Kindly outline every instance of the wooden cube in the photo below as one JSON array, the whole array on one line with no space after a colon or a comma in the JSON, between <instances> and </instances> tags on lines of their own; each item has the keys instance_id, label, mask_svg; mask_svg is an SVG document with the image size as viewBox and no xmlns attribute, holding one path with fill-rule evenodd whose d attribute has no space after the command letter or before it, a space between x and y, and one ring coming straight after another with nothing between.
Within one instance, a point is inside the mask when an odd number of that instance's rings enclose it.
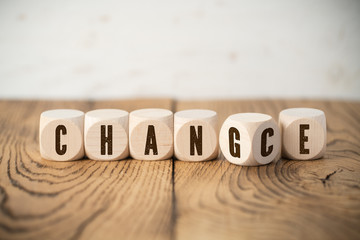
<instances>
[{"instance_id":1,"label":"wooden cube","mask_svg":"<svg viewBox=\"0 0 360 240\"><path fill-rule=\"evenodd\" d=\"M225 158L232 163L239 165L252 166L267 164L275 160L279 155L281 146L280 131L278 126L271 116L265 114L255 113L238 113L240 114L235 114L228 117L223 124L220 131L220 147Z\"/></svg>"},{"instance_id":2,"label":"wooden cube","mask_svg":"<svg viewBox=\"0 0 360 240\"><path fill-rule=\"evenodd\" d=\"M326 149L326 137L327 133L326 128L326 118L324 112L318 109L306 108L292 108L281 111L279 115L279 121L282 137L282 156L289 159L302 160L318 159L324 156Z\"/></svg>"},{"instance_id":3,"label":"wooden cube","mask_svg":"<svg viewBox=\"0 0 360 240\"><path fill-rule=\"evenodd\" d=\"M129 156L128 131L129 113L125 111L116 109L100 109L87 112L85 115L84 138L85 146L85 152L88 158L95 160L118 160L123 159Z\"/></svg>"},{"instance_id":4,"label":"wooden cube","mask_svg":"<svg viewBox=\"0 0 360 240\"><path fill-rule=\"evenodd\" d=\"M40 117L39 139L40 141L40 155L45 159L59 161L67 161L81 159L84 155L83 133L84 117L84 113L81 111L69 109L58 109L56 110L51 110L43 112Z\"/></svg>"},{"instance_id":5,"label":"wooden cube","mask_svg":"<svg viewBox=\"0 0 360 240\"><path fill-rule=\"evenodd\" d=\"M136 110L130 113L129 118L129 134L130 154L132 158L140 160L162 160L171 158L173 154L173 114L171 111L164 109L139 109L141 110Z\"/></svg>"},{"instance_id":6,"label":"wooden cube","mask_svg":"<svg viewBox=\"0 0 360 240\"><path fill-rule=\"evenodd\" d=\"M218 132L217 134L218 122L217 113L213 111L209 110L193 109L195 110L187 110L176 112L174 115L174 152L177 159L185 161L201 161L210 160L216 158L218 154Z\"/></svg>"}]
</instances>

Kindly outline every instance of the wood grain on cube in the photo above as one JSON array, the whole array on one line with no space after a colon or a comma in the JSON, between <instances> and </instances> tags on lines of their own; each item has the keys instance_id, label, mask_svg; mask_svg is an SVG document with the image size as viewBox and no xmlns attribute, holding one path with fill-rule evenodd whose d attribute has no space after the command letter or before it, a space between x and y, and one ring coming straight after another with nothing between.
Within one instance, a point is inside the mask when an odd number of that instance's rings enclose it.
<instances>
[{"instance_id":1,"label":"wood grain on cube","mask_svg":"<svg viewBox=\"0 0 360 240\"><path fill-rule=\"evenodd\" d=\"M229 161L234 164L246 166L256 166L270 163L275 160L277 156L279 156L281 145L280 131L278 126L270 115L258 113L238 113L230 116L226 119L221 128L220 135L220 146L224 157Z\"/></svg>"},{"instance_id":2,"label":"wood grain on cube","mask_svg":"<svg viewBox=\"0 0 360 240\"><path fill-rule=\"evenodd\" d=\"M324 112L318 109L308 108L289 108L281 111L279 115L279 122L282 134L282 155L286 158L300 160L318 159L324 156L326 149L326 118Z\"/></svg>"},{"instance_id":3,"label":"wood grain on cube","mask_svg":"<svg viewBox=\"0 0 360 240\"><path fill-rule=\"evenodd\" d=\"M99 109L90 111L85 114L84 135L85 152L88 158L95 160L118 160L126 158L129 154L128 133L128 119L129 115L127 111L116 109Z\"/></svg>"},{"instance_id":4,"label":"wood grain on cube","mask_svg":"<svg viewBox=\"0 0 360 240\"><path fill-rule=\"evenodd\" d=\"M55 109L42 112L40 118L39 136L40 142L40 153L42 157L48 160L63 161L67 161L81 159L84 155L84 143L83 138L84 118L84 114L82 111L70 109Z\"/></svg>"},{"instance_id":5,"label":"wood grain on cube","mask_svg":"<svg viewBox=\"0 0 360 240\"><path fill-rule=\"evenodd\" d=\"M166 109L161 109L150 108L146 109L140 109L131 112L129 116L129 134L130 154L132 158L139 160L161 160L170 159L173 154L173 113Z\"/></svg>"},{"instance_id":6,"label":"wood grain on cube","mask_svg":"<svg viewBox=\"0 0 360 240\"><path fill-rule=\"evenodd\" d=\"M190 110L186 110L177 112L174 115L174 152L176 159L186 161L198 161L211 160L217 157L219 148L218 145L218 122L217 113L211 110L199 109L194 109Z\"/></svg>"}]
</instances>

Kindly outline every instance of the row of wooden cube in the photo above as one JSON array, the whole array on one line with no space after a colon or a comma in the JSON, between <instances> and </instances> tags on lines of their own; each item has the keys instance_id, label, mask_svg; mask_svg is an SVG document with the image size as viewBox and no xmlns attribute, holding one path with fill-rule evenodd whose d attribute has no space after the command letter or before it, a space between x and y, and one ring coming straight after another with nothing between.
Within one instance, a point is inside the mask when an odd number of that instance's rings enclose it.
<instances>
[{"instance_id":1,"label":"row of wooden cube","mask_svg":"<svg viewBox=\"0 0 360 240\"><path fill-rule=\"evenodd\" d=\"M259 113L240 113L229 116L223 124L218 134L218 115L215 111L199 109L179 111L174 114L170 111L165 109L140 109L130 113L117 109L102 109L90 111L85 114L81 111L68 109L59 109L42 112L40 119L40 152L42 157L50 160L65 161L81 159L86 154L88 158L95 160L117 160L126 158L130 155L133 159L146 160L157 160L170 159L174 154L177 159L187 161L204 161L216 158L219 153L219 145L225 158L234 164L252 166L266 164L282 156L291 159L305 160L321 158L324 154L326 147L326 121L325 114L321 110L306 108L284 109L279 116L278 125L271 116Z\"/></svg>"}]
</instances>

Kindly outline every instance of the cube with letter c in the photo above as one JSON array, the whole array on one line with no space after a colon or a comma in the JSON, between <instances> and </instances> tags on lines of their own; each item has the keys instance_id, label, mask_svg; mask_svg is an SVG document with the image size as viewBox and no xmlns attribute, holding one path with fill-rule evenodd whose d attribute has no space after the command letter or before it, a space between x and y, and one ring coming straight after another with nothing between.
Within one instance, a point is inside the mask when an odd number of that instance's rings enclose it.
<instances>
[{"instance_id":1,"label":"cube with letter c","mask_svg":"<svg viewBox=\"0 0 360 240\"><path fill-rule=\"evenodd\" d=\"M40 117L40 132L39 136L40 144L40 153L43 159L58 161L67 161L81 159L84 155L83 131L84 123L84 114L82 111L70 109L57 109L43 112Z\"/></svg>"}]
</instances>

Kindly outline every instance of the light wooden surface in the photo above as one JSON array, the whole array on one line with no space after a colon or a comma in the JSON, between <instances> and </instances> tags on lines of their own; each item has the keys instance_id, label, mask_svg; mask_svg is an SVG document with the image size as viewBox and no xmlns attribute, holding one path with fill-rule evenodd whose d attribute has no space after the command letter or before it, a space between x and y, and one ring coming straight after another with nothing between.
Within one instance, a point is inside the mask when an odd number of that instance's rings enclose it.
<instances>
[{"instance_id":1,"label":"light wooden surface","mask_svg":"<svg viewBox=\"0 0 360 240\"><path fill-rule=\"evenodd\" d=\"M214 101L178 102L170 100L129 100L100 102L0 101L0 239L233 239L360 239L360 103L311 101ZM170 109L174 111L195 108L207 108L217 111L220 125L230 114L241 112L257 112L269 114L277 120L280 110L290 107L312 107L322 109L326 113L328 128L328 147L324 159L305 161L290 161L281 159L275 163L257 167L243 167L234 165L224 160L222 156L217 160L204 162L185 162L173 160L155 161L126 160L105 162L88 160L67 162L54 162L41 159L39 153L38 133L40 112L55 108L75 108L84 111L100 108L119 108L129 111L147 107L156 107Z\"/></svg>"}]
</instances>

